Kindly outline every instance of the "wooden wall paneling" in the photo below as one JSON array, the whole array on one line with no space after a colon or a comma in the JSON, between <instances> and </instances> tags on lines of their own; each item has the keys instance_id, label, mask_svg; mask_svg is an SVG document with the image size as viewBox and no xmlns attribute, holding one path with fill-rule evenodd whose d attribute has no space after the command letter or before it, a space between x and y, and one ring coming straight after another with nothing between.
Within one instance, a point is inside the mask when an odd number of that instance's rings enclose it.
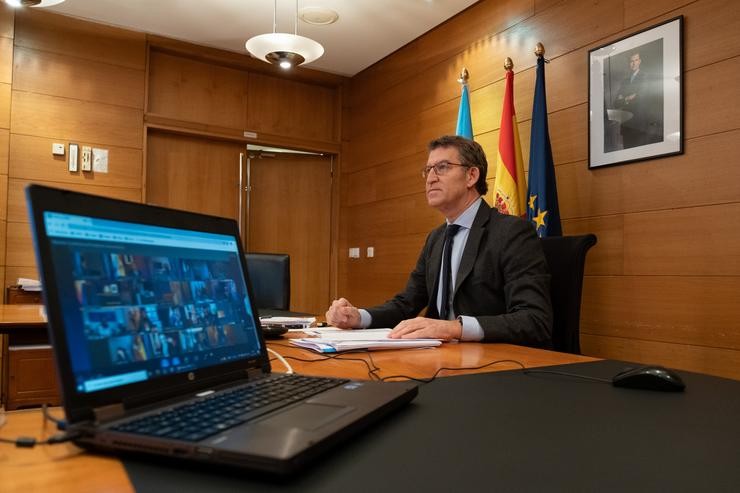
<instances>
[{"instance_id":1,"label":"wooden wall paneling","mask_svg":"<svg viewBox=\"0 0 740 493\"><path fill-rule=\"evenodd\" d=\"M606 336L624 337L632 339L657 341L735 349L740 348L740 306L737 302L737 294L740 290L740 277L714 277L700 276L686 277L664 276L587 276L584 281L581 333Z\"/></svg>"},{"instance_id":2,"label":"wooden wall paneling","mask_svg":"<svg viewBox=\"0 0 740 493\"><path fill-rule=\"evenodd\" d=\"M732 0L701 0L678 10L671 12L664 17L671 17L682 13L685 17L684 30L685 70L689 70L732 57L740 55L740 10L736 2Z\"/></svg>"},{"instance_id":3,"label":"wooden wall paneling","mask_svg":"<svg viewBox=\"0 0 740 493\"><path fill-rule=\"evenodd\" d=\"M0 6L0 37L10 38L14 38L14 27L15 11L16 9L9 6L3 2Z\"/></svg>"},{"instance_id":4,"label":"wooden wall paneling","mask_svg":"<svg viewBox=\"0 0 740 493\"><path fill-rule=\"evenodd\" d=\"M7 200L8 180L6 175L0 175L0 230L3 234L0 234L0 265L5 265L6 255L6 236L5 232L6 230L7 208ZM0 299L2 299L1 295Z\"/></svg>"},{"instance_id":5,"label":"wooden wall paneling","mask_svg":"<svg viewBox=\"0 0 740 493\"><path fill-rule=\"evenodd\" d=\"M245 110L247 104L248 74L243 71L185 57L172 55L151 50L149 60L148 101L148 112L182 120L191 121L243 130L247 126Z\"/></svg>"},{"instance_id":6,"label":"wooden wall paneling","mask_svg":"<svg viewBox=\"0 0 740 493\"><path fill-rule=\"evenodd\" d=\"M346 206L352 206L419 193L424 190L424 181L421 175L421 170L426 163L428 154L425 150L397 160L355 172L345 174L346 186L342 188L347 193L341 205Z\"/></svg>"},{"instance_id":7,"label":"wooden wall paneling","mask_svg":"<svg viewBox=\"0 0 740 493\"><path fill-rule=\"evenodd\" d=\"M740 55L733 58L719 62L687 72L684 78L685 104L685 120L684 133L686 139L732 129L740 129L740 116L734 104L727 104L737 97L737 88L740 83Z\"/></svg>"},{"instance_id":8,"label":"wooden wall paneling","mask_svg":"<svg viewBox=\"0 0 740 493\"><path fill-rule=\"evenodd\" d=\"M652 212L645 212L626 215L624 224L625 274L640 275L726 276L740 276L740 230L737 226L737 217L740 217L740 202L730 204L721 204L699 207Z\"/></svg>"},{"instance_id":9,"label":"wooden wall paneling","mask_svg":"<svg viewBox=\"0 0 740 493\"><path fill-rule=\"evenodd\" d=\"M231 52L194 44L170 38L149 34L147 38L148 45L154 50L180 57L196 58L202 61L232 68L281 77L286 75L284 70L275 66L258 60L244 53ZM291 79L333 87L339 86L348 81L347 77L311 69L303 66L290 73Z\"/></svg>"},{"instance_id":10,"label":"wooden wall paneling","mask_svg":"<svg viewBox=\"0 0 740 493\"><path fill-rule=\"evenodd\" d=\"M646 2L641 0L623 0L624 6L624 11L625 27L630 28L643 22L655 20L655 18L664 16L667 12L671 12L676 10L687 4L692 3L693 0L655 0L650 2Z\"/></svg>"},{"instance_id":11,"label":"wooden wall paneling","mask_svg":"<svg viewBox=\"0 0 740 493\"><path fill-rule=\"evenodd\" d=\"M5 266L0 265L0 282L2 282L2 287L4 291L5 287L13 283L15 281L6 277ZM4 222L0 222L0 226L4 232L5 226ZM2 356L0 356L0 368L3 368ZM4 239L0 239L0 244L4 243ZM1 301L4 303L4 294ZM0 346L2 346L2 341L0 341ZM4 245L0 245L2 246L4 252Z\"/></svg>"},{"instance_id":12,"label":"wooden wall paneling","mask_svg":"<svg viewBox=\"0 0 740 493\"><path fill-rule=\"evenodd\" d=\"M92 184L102 186L129 188L140 190L141 184L142 162L142 151L136 148L101 145L79 139L69 140L81 146L88 145L95 147L103 147L109 150L108 173L92 172L70 172L67 165L68 153L63 156L52 156L51 151L52 142L59 142L59 139L12 134L10 140L10 160L9 175L14 178L22 178L34 181L43 180L64 183Z\"/></svg>"},{"instance_id":13,"label":"wooden wall paneling","mask_svg":"<svg viewBox=\"0 0 740 493\"><path fill-rule=\"evenodd\" d=\"M150 131L148 135L147 148L147 203L232 218L238 218L239 182L239 154L246 151L244 144L155 131Z\"/></svg>"},{"instance_id":14,"label":"wooden wall paneling","mask_svg":"<svg viewBox=\"0 0 740 493\"><path fill-rule=\"evenodd\" d=\"M593 216L706 205L717 203L740 201L740 189L737 185L740 173L734 157L740 155L740 129L687 140L684 154L670 158L592 170L587 169L587 161L580 161L557 166L556 170L561 218Z\"/></svg>"},{"instance_id":15,"label":"wooden wall paneling","mask_svg":"<svg viewBox=\"0 0 740 493\"><path fill-rule=\"evenodd\" d=\"M338 127L336 101L336 89L259 74L250 74L250 87L248 95L248 109L246 130L295 137L314 140L339 142L335 131Z\"/></svg>"},{"instance_id":16,"label":"wooden wall paneling","mask_svg":"<svg viewBox=\"0 0 740 493\"><path fill-rule=\"evenodd\" d=\"M13 80L13 39L11 38L0 37L0 82L11 84Z\"/></svg>"},{"instance_id":17,"label":"wooden wall paneling","mask_svg":"<svg viewBox=\"0 0 740 493\"><path fill-rule=\"evenodd\" d=\"M5 277L6 285L16 283L18 278L41 279L35 266L19 266L7 265L5 268Z\"/></svg>"},{"instance_id":18,"label":"wooden wall paneling","mask_svg":"<svg viewBox=\"0 0 740 493\"><path fill-rule=\"evenodd\" d=\"M143 109L145 71L97 61L81 59L79 55L73 56L29 49L20 46L15 49L13 68L13 89L23 91Z\"/></svg>"},{"instance_id":19,"label":"wooden wall paneling","mask_svg":"<svg viewBox=\"0 0 740 493\"><path fill-rule=\"evenodd\" d=\"M361 259L348 259L339 282L340 286L339 295L345 297L359 306L371 306L382 302L390 298L403 289L416 262L427 235L423 233L400 236L377 237L353 243L349 246L360 247L361 251ZM373 246L375 250L375 257L367 258L365 254L367 246ZM356 279L363 279L363 283L358 283Z\"/></svg>"},{"instance_id":20,"label":"wooden wall paneling","mask_svg":"<svg viewBox=\"0 0 740 493\"><path fill-rule=\"evenodd\" d=\"M7 222L6 231L7 231L6 248L6 267L12 266L36 267L34 251L29 223Z\"/></svg>"},{"instance_id":21,"label":"wooden wall paneling","mask_svg":"<svg viewBox=\"0 0 740 493\"><path fill-rule=\"evenodd\" d=\"M589 250L586 260L585 269L585 275L624 275L624 231L625 215L612 215L611 216L591 217L580 219L562 220L563 235L580 235L592 233L596 235L598 239L597 244Z\"/></svg>"},{"instance_id":22,"label":"wooden wall paneling","mask_svg":"<svg viewBox=\"0 0 740 493\"><path fill-rule=\"evenodd\" d=\"M145 68L145 34L89 22L71 17L57 15L35 9L19 9L16 15L15 45L42 51L68 55L141 70Z\"/></svg>"},{"instance_id":23,"label":"wooden wall paneling","mask_svg":"<svg viewBox=\"0 0 740 493\"><path fill-rule=\"evenodd\" d=\"M729 349L640 340L607 336L599 336L584 334L581 337L581 345L583 353L596 357L618 359L647 364L660 364L671 367L735 379L740 379L740 351Z\"/></svg>"},{"instance_id":24,"label":"wooden wall paneling","mask_svg":"<svg viewBox=\"0 0 740 493\"><path fill-rule=\"evenodd\" d=\"M25 199L25 187L33 183L68 190L111 198L125 200L135 202L141 202L141 190L138 188L128 188L109 186L99 186L95 184L90 184L82 182L66 183L62 183L54 181L17 179L15 178L10 178L7 185L8 193L8 215L7 220L11 222L28 222L28 212Z\"/></svg>"},{"instance_id":25,"label":"wooden wall paneling","mask_svg":"<svg viewBox=\"0 0 740 493\"><path fill-rule=\"evenodd\" d=\"M391 123L381 132L375 132L353 137L350 149L350 165L345 171L352 171L365 168L373 165L394 160L423 151L430 140L444 134L454 133L459 103L454 100L431 108L400 122Z\"/></svg>"},{"instance_id":26,"label":"wooden wall paneling","mask_svg":"<svg viewBox=\"0 0 740 493\"><path fill-rule=\"evenodd\" d=\"M625 24L628 28L624 34L642 29L679 15L684 15L684 54L685 70L690 70L740 54L740 13L734 0L702 0L689 2L685 0L678 1L664 0L657 2L644 2L640 0L625 0ZM659 10L662 15L655 15Z\"/></svg>"},{"instance_id":27,"label":"wooden wall paneling","mask_svg":"<svg viewBox=\"0 0 740 493\"><path fill-rule=\"evenodd\" d=\"M548 114L551 144L554 162L559 164L588 159L588 139L587 105L583 104ZM529 142L529 134L526 134L526 141Z\"/></svg>"},{"instance_id":28,"label":"wooden wall paneling","mask_svg":"<svg viewBox=\"0 0 740 493\"><path fill-rule=\"evenodd\" d=\"M10 122L11 94L11 85L4 83L0 83L0 128L10 128Z\"/></svg>"},{"instance_id":29,"label":"wooden wall paneling","mask_svg":"<svg viewBox=\"0 0 740 493\"><path fill-rule=\"evenodd\" d=\"M435 227L441 225L444 220L443 216L435 209L428 206L424 192L357 206L349 209L348 214L352 219L348 227L348 237L349 241L360 239L372 240L374 238L426 233Z\"/></svg>"},{"instance_id":30,"label":"wooden wall paneling","mask_svg":"<svg viewBox=\"0 0 740 493\"><path fill-rule=\"evenodd\" d=\"M503 31L533 14L532 3L518 0L494 1L489 0L475 4L456 17L454 22L449 21L435 28L428 34L401 48L379 63L373 65L352 79L351 103L353 107L360 105L366 98L371 98L394 85L401 84L407 79L429 67L444 61L466 49L474 41L483 40L493 33ZM452 70L459 74L461 67Z\"/></svg>"},{"instance_id":31,"label":"wooden wall paneling","mask_svg":"<svg viewBox=\"0 0 740 493\"><path fill-rule=\"evenodd\" d=\"M94 142L99 145L118 146L141 148L143 131L143 115L142 110L87 101L82 101L17 91L13 91L13 109L11 121L13 133L68 140L73 142L80 141Z\"/></svg>"},{"instance_id":32,"label":"wooden wall paneling","mask_svg":"<svg viewBox=\"0 0 740 493\"><path fill-rule=\"evenodd\" d=\"M9 147L10 133L8 129L0 129L0 174L8 174L9 166Z\"/></svg>"},{"instance_id":33,"label":"wooden wall paneling","mask_svg":"<svg viewBox=\"0 0 740 493\"><path fill-rule=\"evenodd\" d=\"M546 58L556 58L586 45L594 40L609 36L622 30L622 2L593 2L589 0L566 0L518 23L507 30L495 33L486 43L486 50L477 55L468 65L475 70L475 78L472 84L479 84L485 81L497 80L502 77L502 67L506 56L512 58L517 74L536 66L536 57L532 54L538 41L546 45Z\"/></svg>"}]
</instances>

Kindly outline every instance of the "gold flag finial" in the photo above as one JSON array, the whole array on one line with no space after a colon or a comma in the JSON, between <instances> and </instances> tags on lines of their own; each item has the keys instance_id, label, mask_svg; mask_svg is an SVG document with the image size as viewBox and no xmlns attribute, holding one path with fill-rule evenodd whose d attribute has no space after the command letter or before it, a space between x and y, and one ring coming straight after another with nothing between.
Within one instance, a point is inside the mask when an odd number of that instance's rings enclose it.
<instances>
[{"instance_id":1,"label":"gold flag finial","mask_svg":"<svg viewBox=\"0 0 740 493\"><path fill-rule=\"evenodd\" d=\"M544 56L545 52L545 48L543 44L540 42L538 42L535 49L534 54L539 57L542 56Z\"/></svg>"},{"instance_id":2,"label":"gold flag finial","mask_svg":"<svg viewBox=\"0 0 740 493\"><path fill-rule=\"evenodd\" d=\"M458 83L463 84L467 84L469 77L469 73L468 71L464 66L461 72L460 76L457 80Z\"/></svg>"},{"instance_id":3,"label":"gold flag finial","mask_svg":"<svg viewBox=\"0 0 740 493\"><path fill-rule=\"evenodd\" d=\"M506 71L512 71L514 67L514 65L512 60L510 57L506 57L505 60L504 67Z\"/></svg>"}]
</instances>

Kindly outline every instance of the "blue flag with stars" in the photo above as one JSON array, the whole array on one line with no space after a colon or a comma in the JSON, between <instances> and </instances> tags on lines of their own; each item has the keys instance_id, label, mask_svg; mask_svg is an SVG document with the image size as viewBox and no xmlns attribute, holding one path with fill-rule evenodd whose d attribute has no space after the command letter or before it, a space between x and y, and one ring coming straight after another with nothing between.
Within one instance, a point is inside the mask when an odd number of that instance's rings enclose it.
<instances>
[{"instance_id":1,"label":"blue flag with stars","mask_svg":"<svg viewBox=\"0 0 740 493\"><path fill-rule=\"evenodd\" d=\"M473 140L473 133L469 99L469 93L467 84L462 84L462 92L459 109L456 130L455 134Z\"/></svg>"},{"instance_id":2,"label":"blue flag with stars","mask_svg":"<svg viewBox=\"0 0 740 493\"><path fill-rule=\"evenodd\" d=\"M546 102L545 75L544 65L545 61L543 56L539 56L537 62L535 91L533 109L531 133L527 209L527 218L534 226L539 237L556 236L562 236L562 231L558 203L555 172L549 135Z\"/></svg>"}]
</instances>

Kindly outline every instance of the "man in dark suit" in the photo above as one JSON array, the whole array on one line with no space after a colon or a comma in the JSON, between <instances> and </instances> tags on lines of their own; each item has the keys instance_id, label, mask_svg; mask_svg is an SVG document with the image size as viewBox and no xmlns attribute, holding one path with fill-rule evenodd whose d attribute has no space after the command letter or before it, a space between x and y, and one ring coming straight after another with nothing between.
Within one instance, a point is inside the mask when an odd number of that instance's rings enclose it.
<instances>
[{"instance_id":1,"label":"man in dark suit","mask_svg":"<svg viewBox=\"0 0 740 493\"><path fill-rule=\"evenodd\" d=\"M475 142L458 136L445 136L430 142L427 164L423 169L428 204L437 209L446 217L446 222L429 234L415 267L404 290L386 303L366 310L359 309L343 298L334 301L326 313L327 323L342 328L394 327L390 337L501 342L551 348L552 314L549 292L550 277L540 242L532 226L523 219L500 214L481 198L487 191L487 161L481 146ZM416 317L426 307L426 317Z\"/></svg>"},{"instance_id":2,"label":"man in dark suit","mask_svg":"<svg viewBox=\"0 0 740 493\"><path fill-rule=\"evenodd\" d=\"M639 52L635 52L630 55L629 63L630 72L620 84L614 103L614 107L631 113L631 118L624 120L621 125L621 131L624 149L626 149L663 141L662 94L659 82L641 70L642 60Z\"/></svg>"}]
</instances>

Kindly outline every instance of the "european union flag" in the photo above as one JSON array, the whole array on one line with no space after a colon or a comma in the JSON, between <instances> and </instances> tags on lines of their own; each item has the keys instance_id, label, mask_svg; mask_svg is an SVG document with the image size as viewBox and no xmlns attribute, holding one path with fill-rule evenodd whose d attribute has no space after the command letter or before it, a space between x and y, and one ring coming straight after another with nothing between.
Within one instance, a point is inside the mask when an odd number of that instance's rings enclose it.
<instances>
[{"instance_id":1,"label":"european union flag","mask_svg":"<svg viewBox=\"0 0 740 493\"><path fill-rule=\"evenodd\" d=\"M469 99L469 91L466 83L462 83L462 92L458 115L458 119L455 134L473 140L473 133Z\"/></svg>"},{"instance_id":2,"label":"european union flag","mask_svg":"<svg viewBox=\"0 0 740 493\"><path fill-rule=\"evenodd\" d=\"M555 172L549 135L547 115L544 62L544 56L539 56L537 61L536 80L532 120L529 169L527 217L533 224L539 237L554 236L562 236L558 203Z\"/></svg>"}]
</instances>

